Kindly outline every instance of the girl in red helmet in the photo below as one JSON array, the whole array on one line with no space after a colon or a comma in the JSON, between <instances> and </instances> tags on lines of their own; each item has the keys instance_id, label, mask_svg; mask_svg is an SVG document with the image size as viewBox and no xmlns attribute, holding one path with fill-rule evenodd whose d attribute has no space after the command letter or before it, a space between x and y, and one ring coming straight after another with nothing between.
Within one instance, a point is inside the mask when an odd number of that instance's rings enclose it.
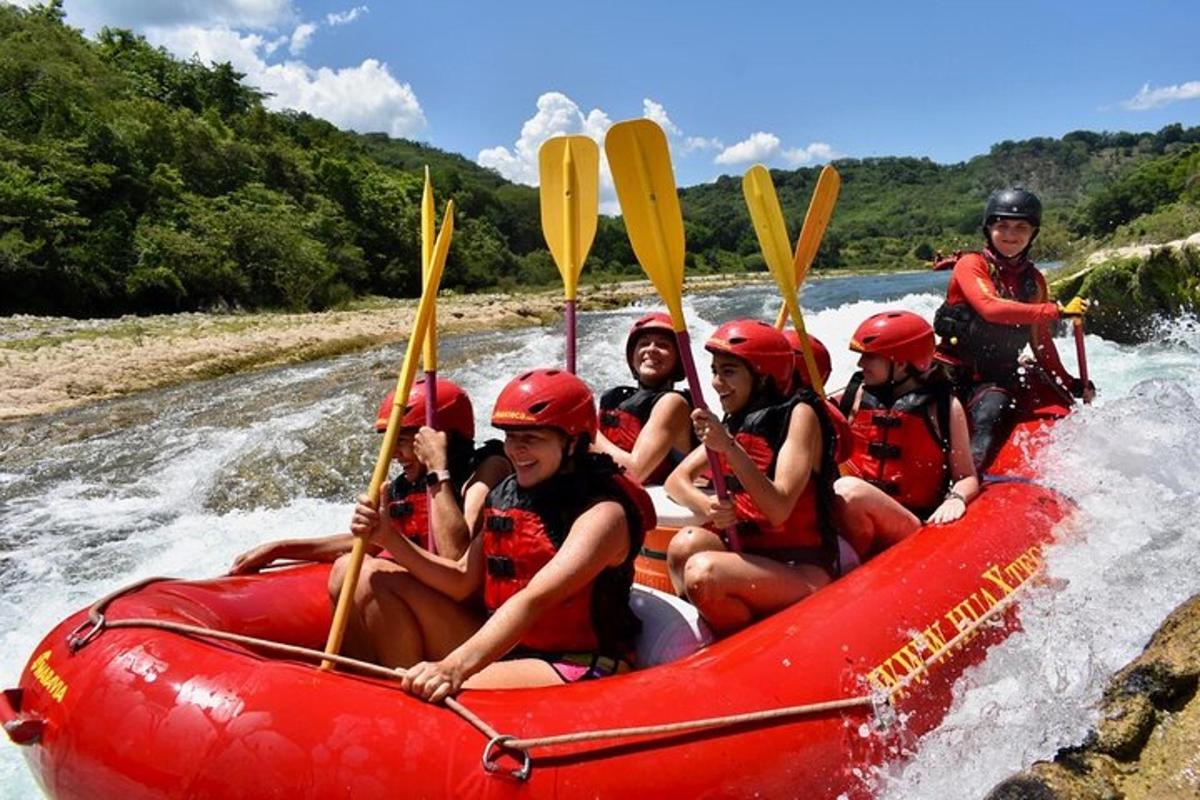
<instances>
[{"instance_id":1,"label":"girl in red helmet","mask_svg":"<svg viewBox=\"0 0 1200 800\"><path fill-rule=\"evenodd\" d=\"M674 390L674 383L683 379L683 369L670 316L661 312L654 312L637 320L631 328L626 341L627 363L638 385L614 387L600 397L599 430L594 449L609 456L631 476L646 485L661 484L670 472L694 446L690 420L691 398L686 390Z\"/></svg>"},{"instance_id":2,"label":"girl in red helmet","mask_svg":"<svg viewBox=\"0 0 1200 800\"><path fill-rule=\"evenodd\" d=\"M474 521L480 517L486 493L512 470L496 440L474 447L474 416L469 396L456 384L440 376L437 380L437 429L426 427L426 390L423 377L414 384L400 421L393 457L402 471L384 487L383 495L393 527L420 547L428 549L430 528L437 551L453 558L465 553ZM316 539L290 539L266 543L236 557L230 574L252 573L278 559L338 561L331 573L330 589L335 598L340 590L344 565L342 558L352 548L353 538L349 533ZM394 393L388 393L382 402L373 428L383 434L392 411ZM430 526L429 499L433 501L432 527Z\"/></svg>"},{"instance_id":3,"label":"girl in red helmet","mask_svg":"<svg viewBox=\"0 0 1200 800\"><path fill-rule=\"evenodd\" d=\"M698 408L691 414L698 438L718 454L730 498L721 502L695 486L708 460L702 447L694 450L667 479L667 490L674 499L709 519L708 526L684 528L674 537L668 551L668 567L675 589L694 603L716 632L728 633L795 602L829 582L838 572L838 544L827 512L832 502L832 481L838 475L832 452L833 433L823 404L810 392L791 393L794 358L791 344L772 325L756 320L739 320L721 325L705 345L713 355L713 385L725 413L724 426L713 413ZM743 550L732 553L722 532L736 528Z\"/></svg>"},{"instance_id":4,"label":"girl in red helmet","mask_svg":"<svg viewBox=\"0 0 1200 800\"><path fill-rule=\"evenodd\" d=\"M628 669L638 624L629 607L633 562L645 531L655 526L654 508L638 483L623 477L610 458L588 451L598 425L592 393L580 379L562 370L536 370L519 375L500 392L491 422L506 432L505 450L515 471L491 491L467 553L456 561L423 551L393 531L379 510L360 498L350 530L392 551L398 565L362 575L355 613L366 636L351 643L354 654L386 665L407 667L403 688L434 703L461 689L550 685L597 677Z\"/></svg>"},{"instance_id":5,"label":"girl in red helmet","mask_svg":"<svg viewBox=\"0 0 1200 800\"><path fill-rule=\"evenodd\" d=\"M858 372L836 400L852 431L853 452L844 466L848 474L835 482L835 515L842 534L852 545L861 561L914 533L924 522L943 524L960 518L980 487L971 457L969 435L965 411L947 383L930 377L934 353L934 332L927 320L908 311L891 311L872 315L859 326L851 340L850 349L861 354Z\"/></svg>"},{"instance_id":6,"label":"girl in red helmet","mask_svg":"<svg viewBox=\"0 0 1200 800\"><path fill-rule=\"evenodd\" d=\"M938 359L944 363L960 397L968 406L971 420L973 456L976 468L983 471L992 461L1010 434L1015 420L1016 396L1033 375L1091 403L1095 388L1068 374L1053 342L1053 324L1062 317L1082 315L1087 309L1085 300L1066 306L1050 301L1045 278L1027 256L1040 228L1043 207L1035 194L1017 186L993 192L985 206L982 228L987 244L982 252L964 254L954 265L945 303L936 312L934 326L939 338ZM1020 363L1026 344L1031 347L1037 366Z\"/></svg>"},{"instance_id":7,"label":"girl in red helmet","mask_svg":"<svg viewBox=\"0 0 1200 800\"><path fill-rule=\"evenodd\" d=\"M803 388L812 389L814 385L809 375L807 364L805 360L799 334L795 329L789 327L783 333L793 350L794 362L793 389ZM827 349L819 339L809 333L808 338L821 380L822 386L826 385L832 372L832 364L830 355Z\"/></svg>"}]
</instances>

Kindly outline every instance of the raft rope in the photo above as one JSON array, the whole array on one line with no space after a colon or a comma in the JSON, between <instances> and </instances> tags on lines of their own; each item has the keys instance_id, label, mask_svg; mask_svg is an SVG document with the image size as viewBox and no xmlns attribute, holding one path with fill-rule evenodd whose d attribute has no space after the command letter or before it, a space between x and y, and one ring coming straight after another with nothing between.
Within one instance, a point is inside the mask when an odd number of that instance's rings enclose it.
<instances>
[{"instance_id":1,"label":"raft rope","mask_svg":"<svg viewBox=\"0 0 1200 800\"><path fill-rule=\"evenodd\" d=\"M866 695L792 706L661 724L594 730L527 738L521 738L500 733L454 697L443 698L442 703L488 738L482 757L483 768L492 773L503 771L495 760L503 750L522 757L522 767L507 772L509 776L522 781L528 778L532 764L530 750L568 744L671 734L706 729L718 729L865 707L874 709L877 729L886 731L896 724L895 699L923 678L932 667L1015 602L1018 593L1032 582L1025 581L922 660L918 666L892 686L879 688ZM68 647L75 653L107 628L149 628L229 642L318 662L325 660L391 681L402 680L407 673L403 668L391 668L340 655L332 655L310 648L167 620L132 618L109 621L104 613L110 603L122 596L156 582L177 580L163 577L150 577L116 590L98 600L89 608L87 618L67 636Z\"/></svg>"}]
</instances>

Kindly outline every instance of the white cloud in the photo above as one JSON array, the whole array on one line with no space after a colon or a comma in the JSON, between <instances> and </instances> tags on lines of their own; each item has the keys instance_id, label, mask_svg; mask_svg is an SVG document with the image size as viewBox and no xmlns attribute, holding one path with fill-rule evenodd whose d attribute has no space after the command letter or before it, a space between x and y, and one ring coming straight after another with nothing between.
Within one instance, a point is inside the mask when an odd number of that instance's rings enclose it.
<instances>
[{"instance_id":1,"label":"white cloud","mask_svg":"<svg viewBox=\"0 0 1200 800\"><path fill-rule=\"evenodd\" d=\"M651 120L657 123L669 137L682 137L683 133L670 119L665 110L663 105L649 98L643 98L643 117Z\"/></svg>"},{"instance_id":2,"label":"white cloud","mask_svg":"<svg viewBox=\"0 0 1200 800\"><path fill-rule=\"evenodd\" d=\"M686 154L699 150L724 150L724 145L720 139L694 136L690 136L685 138L682 151Z\"/></svg>"},{"instance_id":3,"label":"white cloud","mask_svg":"<svg viewBox=\"0 0 1200 800\"><path fill-rule=\"evenodd\" d=\"M279 64L268 64L263 59L278 43L257 34L242 34L225 26L215 27L182 26L146 29L147 39L184 58L196 55L203 61L228 62L246 75L245 82L273 95L265 100L267 106L275 110L290 108L304 111L328 120L338 126L362 132L383 131L395 137L411 137L425 128L426 121L416 95L408 84L397 81L385 64L373 59L366 59L358 66L339 69L314 68L293 59Z\"/></svg>"},{"instance_id":4,"label":"white cloud","mask_svg":"<svg viewBox=\"0 0 1200 800\"><path fill-rule=\"evenodd\" d=\"M289 44L289 54L296 56L301 54L311 41L313 35L316 31L318 26L312 23L303 23L296 27L291 36Z\"/></svg>"},{"instance_id":5,"label":"white cloud","mask_svg":"<svg viewBox=\"0 0 1200 800\"><path fill-rule=\"evenodd\" d=\"M769 161L780 154L781 142L776 134L760 131L754 133L748 138L726 148L715 157L714 164L731 165L756 161Z\"/></svg>"},{"instance_id":6,"label":"white cloud","mask_svg":"<svg viewBox=\"0 0 1200 800\"><path fill-rule=\"evenodd\" d=\"M533 186L538 185L538 149L545 140L559 135L580 134L587 135L602 145L604 134L613 123L607 114L599 109L593 109L585 114L575 102L561 92L545 92L537 100L537 112L523 123L520 136L511 150L503 145L481 150L476 160L482 166L494 169L509 180ZM601 171L607 173L606 164Z\"/></svg>"},{"instance_id":7,"label":"white cloud","mask_svg":"<svg viewBox=\"0 0 1200 800\"><path fill-rule=\"evenodd\" d=\"M326 23L332 27L348 24L356 20L360 15L369 11L367 5L360 5L352 8L344 12L335 12L326 14Z\"/></svg>"},{"instance_id":8,"label":"white cloud","mask_svg":"<svg viewBox=\"0 0 1200 800\"><path fill-rule=\"evenodd\" d=\"M1200 81L1190 81L1184 83L1152 89L1149 83L1145 83L1134 97L1120 104L1127 110L1140 111L1153 109L1175 102L1200 98Z\"/></svg>"},{"instance_id":9,"label":"white cloud","mask_svg":"<svg viewBox=\"0 0 1200 800\"><path fill-rule=\"evenodd\" d=\"M827 162L841 157L841 154L836 151L829 145L823 142L814 142L805 147L784 150L781 154L785 162L792 166L801 166L813 163Z\"/></svg>"},{"instance_id":10,"label":"white cloud","mask_svg":"<svg viewBox=\"0 0 1200 800\"><path fill-rule=\"evenodd\" d=\"M714 164L725 165L735 165L753 162L764 162L780 161L793 167L833 160L842 156L829 145L823 142L814 142L802 148L784 148L778 136L770 132L757 131L746 139L722 150L714 159Z\"/></svg>"}]
</instances>

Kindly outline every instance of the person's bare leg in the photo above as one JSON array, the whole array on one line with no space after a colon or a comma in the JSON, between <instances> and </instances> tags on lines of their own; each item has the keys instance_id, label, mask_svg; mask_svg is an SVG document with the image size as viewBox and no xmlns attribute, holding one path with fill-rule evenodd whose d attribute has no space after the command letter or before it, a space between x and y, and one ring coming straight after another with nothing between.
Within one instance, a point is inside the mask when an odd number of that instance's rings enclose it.
<instances>
[{"instance_id":1,"label":"person's bare leg","mask_svg":"<svg viewBox=\"0 0 1200 800\"><path fill-rule=\"evenodd\" d=\"M373 562L380 561L397 566L392 562L365 556L356 587L356 591L348 612L341 653L346 656L369 661L377 661L366 631L361 602L364 596L364 577L373 567ZM327 584L332 606L336 609L345 575L350 559L350 554L345 554L336 559L331 569Z\"/></svg>"},{"instance_id":2,"label":"person's bare leg","mask_svg":"<svg viewBox=\"0 0 1200 800\"><path fill-rule=\"evenodd\" d=\"M558 685L564 682L551 665L542 660L525 658L494 662L466 680L463 684L463 688L476 689L510 688Z\"/></svg>"},{"instance_id":3,"label":"person's bare leg","mask_svg":"<svg viewBox=\"0 0 1200 800\"><path fill-rule=\"evenodd\" d=\"M697 553L712 550L723 551L727 549L720 536L712 531L701 527L690 526L682 529L673 537L668 547L667 562L669 576L676 594L684 597L685 591L684 569L689 559Z\"/></svg>"},{"instance_id":4,"label":"person's bare leg","mask_svg":"<svg viewBox=\"0 0 1200 800\"><path fill-rule=\"evenodd\" d=\"M846 476L837 479L834 485L835 499L833 512L836 526L859 554L868 556L885 549L909 536L921 527L922 523L918 517L880 489L856 477Z\"/></svg>"},{"instance_id":5,"label":"person's bare leg","mask_svg":"<svg viewBox=\"0 0 1200 800\"><path fill-rule=\"evenodd\" d=\"M744 627L755 619L763 617L794 603L830 582L830 576L821 568L811 564L789 565L765 557L740 553L710 551L696 554L688 560L685 572L687 596L717 633L726 634Z\"/></svg>"},{"instance_id":6,"label":"person's bare leg","mask_svg":"<svg viewBox=\"0 0 1200 800\"><path fill-rule=\"evenodd\" d=\"M423 660L440 660L474 634L485 621L482 614L425 585L399 566L383 560L377 560L377 566L361 579L364 593L357 604L361 610L366 636L376 661L385 665L406 667Z\"/></svg>"}]
</instances>

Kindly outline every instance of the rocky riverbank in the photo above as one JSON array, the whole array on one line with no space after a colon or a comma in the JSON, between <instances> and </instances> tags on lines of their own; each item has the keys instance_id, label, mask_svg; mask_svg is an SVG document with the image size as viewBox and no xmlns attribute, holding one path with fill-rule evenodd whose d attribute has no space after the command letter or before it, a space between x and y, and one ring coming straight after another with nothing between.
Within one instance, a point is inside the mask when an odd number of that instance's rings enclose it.
<instances>
[{"instance_id":1,"label":"rocky riverbank","mask_svg":"<svg viewBox=\"0 0 1200 800\"><path fill-rule=\"evenodd\" d=\"M1081 268L1071 271L1051 282L1051 288L1057 297L1064 299L1081 295L1093 301L1094 305L1087 318L1087 330L1104 338L1124 343L1141 342L1153 335L1161 318L1170 318L1200 309L1200 232L1187 238L1159 245L1136 245L1098 251L1089 256Z\"/></svg>"},{"instance_id":2,"label":"rocky riverbank","mask_svg":"<svg viewBox=\"0 0 1200 800\"><path fill-rule=\"evenodd\" d=\"M986 800L1183 800L1200 798L1200 698L1196 697L1200 673L1200 594L1176 608L1153 637L1142 654L1113 677L1103 697L1097 725L1079 746L1063 749L1050 762L1039 762L1026 771L1003 781L988 794Z\"/></svg>"},{"instance_id":3,"label":"rocky riverbank","mask_svg":"<svg viewBox=\"0 0 1200 800\"><path fill-rule=\"evenodd\" d=\"M417 301L375 299L346 310L306 314L249 313L176 315L83 320L24 316L0 318L0 421L50 413L143 390L269 366L300 362L403 340L409 335ZM443 335L542 325L559 319L562 312L561 289L537 293L445 296L438 301L438 331ZM580 307L583 311L613 308L655 295L649 281L630 281L599 287L580 287ZM700 276L688 279L688 292L714 291L743 283L770 280L764 273L738 276Z\"/></svg>"}]
</instances>

